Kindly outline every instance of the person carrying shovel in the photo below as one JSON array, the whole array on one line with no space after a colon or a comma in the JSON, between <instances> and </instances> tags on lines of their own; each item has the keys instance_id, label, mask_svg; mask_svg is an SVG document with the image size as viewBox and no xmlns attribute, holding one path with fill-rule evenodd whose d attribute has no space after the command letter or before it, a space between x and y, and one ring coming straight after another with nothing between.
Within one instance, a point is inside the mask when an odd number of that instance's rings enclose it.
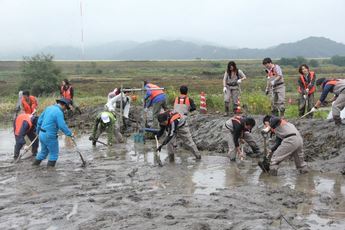
<instances>
[{"instance_id":1,"label":"person carrying shovel","mask_svg":"<svg viewBox=\"0 0 345 230\"><path fill-rule=\"evenodd\" d=\"M176 112L166 111L166 112L159 114L157 118L160 124L160 130L157 134L157 138L159 138L163 135L166 130L168 134L165 139L161 145L159 145L156 151L160 152L163 146L167 144L169 159L170 161L174 161L174 157L176 145L177 138L181 139L185 146L190 149L197 160L201 160L201 156L197 148L197 147L192 138L187 121L187 117L180 114Z\"/></svg>"},{"instance_id":2,"label":"person carrying shovel","mask_svg":"<svg viewBox=\"0 0 345 230\"><path fill-rule=\"evenodd\" d=\"M299 73L301 74L298 80L298 92L300 93L299 106L299 115L300 117L304 115L306 111L310 111L312 108L314 104L314 93L316 89L315 83L316 79L316 76L314 72L309 70L309 68L306 64L302 64L299 68ZM312 118L314 113L310 113L310 114L306 116L308 118Z\"/></svg>"},{"instance_id":3,"label":"person carrying shovel","mask_svg":"<svg viewBox=\"0 0 345 230\"><path fill-rule=\"evenodd\" d=\"M116 136L119 141L119 142L123 142L122 136L119 130L120 129L115 129L116 119L116 118L113 113L106 111L99 113L95 120L95 122L92 135L89 138L90 141L92 141L92 145L96 146L96 142L99 142L98 139L101 134L105 131L107 131L108 137L108 143L107 141L108 146L112 146L114 142L114 136Z\"/></svg>"},{"instance_id":4,"label":"person carrying shovel","mask_svg":"<svg viewBox=\"0 0 345 230\"><path fill-rule=\"evenodd\" d=\"M14 149L14 160L17 160L21 149L26 142L25 141L25 136L29 136L28 137L32 143L32 156L36 156L38 149L39 145L39 141L37 140L36 129L36 128L38 117L30 114L22 113L17 116L14 123L14 129L15 141L16 141ZM26 147L24 147L25 151L27 151Z\"/></svg>"},{"instance_id":5,"label":"person carrying shovel","mask_svg":"<svg viewBox=\"0 0 345 230\"><path fill-rule=\"evenodd\" d=\"M228 154L230 158L230 161L236 161L236 154L242 159L244 158L244 154L240 147L240 140L247 142L253 151L253 157L261 155L260 150L251 133L252 128L255 126L256 122L252 117L240 116L234 116L226 121L223 128L223 133L228 143Z\"/></svg>"}]
</instances>

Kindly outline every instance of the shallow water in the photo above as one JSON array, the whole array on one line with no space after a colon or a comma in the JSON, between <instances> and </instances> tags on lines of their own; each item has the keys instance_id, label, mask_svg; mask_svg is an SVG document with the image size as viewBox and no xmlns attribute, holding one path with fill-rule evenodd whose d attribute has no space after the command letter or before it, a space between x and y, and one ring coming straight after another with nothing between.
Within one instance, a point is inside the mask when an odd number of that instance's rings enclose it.
<instances>
[{"instance_id":1,"label":"shallow water","mask_svg":"<svg viewBox=\"0 0 345 230\"><path fill-rule=\"evenodd\" d=\"M296 191L302 192L309 198L309 202L299 204L296 213L306 220L311 229L345 229L345 204L345 183L344 176L313 171L304 175L298 175L292 163L284 163L279 171L279 177L272 177L262 173L257 164L256 160L246 160L240 163L230 163L228 158L220 156L208 156L206 151L202 153L203 157L201 161L195 161L191 154L183 150L177 155L174 163L168 163L166 149L161 150L160 157L164 164L162 168L155 166L154 157L155 144L149 141L145 144L135 144L132 138L128 138L125 144L117 144L111 148L100 145L93 147L88 139L88 135L83 134L76 138L78 150L82 153L89 164L86 169L79 168L80 159L72 143L63 135L59 136L60 156L56 169L48 170L44 167L45 161L38 169L31 166L29 160L24 160L15 165L11 163L14 141L11 129L0 129L0 173L0 227L5 228L20 228L25 225L30 229L34 229L44 222L53 223L43 228L48 229L58 229L64 226L71 226L68 221L74 220L74 216L87 220L91 214L82 209L90 205L78 198L79 190L87 191L87 194L96 194L106 190L120 191L136 183L143 183L142 192L148 193L163 190L172 195L178 194L197 197L202 200L209 200L212 194L216 194L224 190L233 190L243 187L249 188L254 196L257 187L278 188L286 186ZM114 180L113 172L129 172L137 167L140 180L133 183L129 177ZM43 221L39 218L39 214L54 209L55 205L61 205L61 210L56 211L62 216L63 221L56 217L51 217L50 221ZM69 199L74 203L64 204L51 198L70 193L75 195ZM50 199L37 207L27 206L26 202L35 202L39 196L39 200ZM11 211L6 211L11 202L15 202L19 194L20 202L11 208ZM95 206L92 213L105 209L100 206ZM16 213L17 209L27 209L20 212ZM107 193L101 197L106 200ZM77 180L83 178L83 183ZM78 220L74 224L83 222ZM156 170L150 175L151 170ZM292 212L289 208L286 212ZM105 137L100 138L105 141Z\"/></svg>"}]
</instances>

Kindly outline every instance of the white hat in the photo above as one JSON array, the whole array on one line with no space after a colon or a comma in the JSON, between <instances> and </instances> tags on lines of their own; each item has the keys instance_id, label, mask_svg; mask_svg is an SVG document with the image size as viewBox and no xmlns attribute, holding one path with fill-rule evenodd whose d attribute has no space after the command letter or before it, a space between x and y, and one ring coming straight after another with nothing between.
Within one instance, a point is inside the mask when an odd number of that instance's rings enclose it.
<instances>
[{"instance_id":1,"label":"white hat","mask_svg":"<svg viewBox=\"0 0 345 230\"><path fill-rule=\"evenodd\" d=\"M103 122L104 123L109 123L110 121L109 115L107 113L103 113L101 114L101 118Z\"/></svg>"}]
</instances>

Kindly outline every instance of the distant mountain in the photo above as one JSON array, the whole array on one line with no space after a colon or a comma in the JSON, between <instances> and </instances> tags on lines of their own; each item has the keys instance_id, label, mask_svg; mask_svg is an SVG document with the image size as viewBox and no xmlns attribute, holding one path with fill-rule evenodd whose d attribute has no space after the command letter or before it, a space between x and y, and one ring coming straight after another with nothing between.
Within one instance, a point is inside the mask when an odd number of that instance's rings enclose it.
<instances>
[{"instance_id":1,"label":"distant mountain","mask_svg":"<svg viewBox=\"0 0 345 230\"><path fill-rule=\"evenodd\" d=\"M129 41L118 41L95 46L87 46L84 51L84 55L82 55L81 49L73 46L51 46L37 51L36 53L49 53L54 55L56 59L63 60L78 60L82 59L89 60L168 60L191 59L201 58L202 59L254 59L267 57L277 58L302 56L308 58L317 58L330 57L336 55L345 55L345 45L323 37L310 37L296 42L281 44L277 46L265 49L250 49L248 48L234 49L209 44L207 45L198 43L179 40L157 40L148 42L140 43ZM32 55L35 53L22 53L20 51L7 54L1 52L0 59L20 59L24 56Z\"/></svg>"}]
</instances>

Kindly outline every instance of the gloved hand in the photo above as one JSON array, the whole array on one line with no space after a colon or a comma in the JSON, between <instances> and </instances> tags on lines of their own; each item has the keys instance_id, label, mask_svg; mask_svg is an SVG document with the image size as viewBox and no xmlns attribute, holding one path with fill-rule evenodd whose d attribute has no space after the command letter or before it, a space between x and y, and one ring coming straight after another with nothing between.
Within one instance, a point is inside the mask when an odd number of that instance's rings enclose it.
<instances>
[{"instance_id":1,"label":"gloved hand","mask_svg":"<svg viewBox=\"0 0 345 230\"><path fill-rule=\"evenodd\" d=\"M70 137L72 141L75 141L75 136L72 134Z\"/></svg>"},{"instance_id":2,"label":"gloved hand","mask_svg":"<svg viewBox=\"0 0 345 230\"><path fill-rule=\"evenodd\" d=\"M242 81L242 79L238 79L237 82L239 85Z\"/></svg>"},{"instance_id":3,"label":"gloved hand","mask_svg":"<svg viewBox=\"0 0 345 230\"><path fill-rule=\"evenodd\" d=\"M158 152L160 152L163 146L164 145L162 145L158 146L159 147L155 150Z\"/></svg>"},{"instance_id":4,"label":"gloved hand","mask_svg":"<svg viewBox=\"0 0 345 230\"><path fill-rule=\"evenodd\" d=\"M306 92L309 93L309 88L308 89L307 87Z\"/></svg>"},{"instance_id":5,"label":"gloved hand","mask_svg":"<svg viewBox=\"0 0 345 230\"><path fill-rule=\"evenodd\" d=\"M275 80L272 80L271 83L272 86L276 85L275 84Z\"/></svg>"},{"instance_id":6,"label":"gloved hand","mask_svg":"<svg viewBox=\"0 0 345 230\"><path fill-rule=\"evenodd\" d=\"M223 93L226 93L227 92L227 88L225 86L223 89Z\"/></svg>"},{"instance_id":7,"label":"gloved hand","mask_svg":"<svg viewBox=\"0 0 345 230\"><path fill-rule=\"evenodd\" d=\"M309 111L312 113L316 112L318 109L315 107L314 107Z\"/></svg>"},{"instance_id":8,"label":"gloved hand","mask_svg":"<svg viewBox=\"0 0 345 230\"><path fill-rule=\"evenodd\" d=\"M262 128L261 133L268 133L270 131L270 127L267 127L263 129Z\"/></svg>"},{"instance_id":9,"label":"gloved hand","mask_svg":"<svg viewBox=\"0 0 345 230\"><path fill-rule=\"evenodd\" d=\"M25 152L29 150L31 148L27 145L25 145L24 148L23 148Z\"/></svg>"},{"instance_id":10,"label":"gloved hand","mask_svg":"<svg viewBox=\"0 0 345 230\"><path fill-rule=\"evenodd\" d=\"M90 136L89 139L91 141L95 141L95 138L92 136Z\"/></svg>"},{"instance_id":11,"label":"gloved hand","mask_svg":"<svg viewBox=\"0 0 345 230\"><path fill-rule=\"evenodd\" d=\"M32 115L33 115L37 112L35 108L31 114Z\"/></svg>"},{"instance_id":12,"label":"gloved hand","mask_svg":"<svg viewBox=\"0 0 345 230\"><path fill-rule=\"evenodd\" d=\"M308 97L307 95L303 95L303 97L306 101Z\"/></svg>"}]
</instances>

